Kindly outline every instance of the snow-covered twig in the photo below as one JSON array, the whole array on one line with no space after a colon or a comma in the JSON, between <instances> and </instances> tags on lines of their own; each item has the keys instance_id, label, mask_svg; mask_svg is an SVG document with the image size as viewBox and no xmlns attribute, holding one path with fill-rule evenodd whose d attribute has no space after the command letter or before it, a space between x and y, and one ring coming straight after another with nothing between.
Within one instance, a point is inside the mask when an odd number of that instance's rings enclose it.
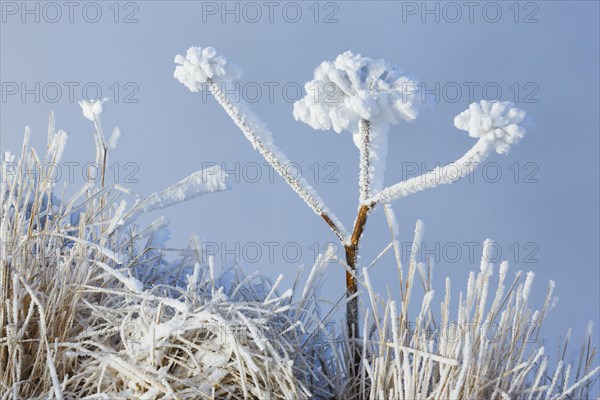
<instances>
[{"instance_id":1,"label":"snow-covered twig","mask_svg":"<svg viewBox=\"0 0 600 400\"><path fill-rule=\"evenodd\" d=\"M219 166L210 166L192 174L159 193L153 193L145 200L140 202L131 210L125 219L135 220L135 216L152 211L169 207L175 204L187 201L202 195L230 190L230 187L227 181L227 174L221 170Z\"/></svg>"},{"instance_id":2,"label":"snow-covered twig","mask_svg":"<svg viewBox=\"0 0 600 400\"><path fill-rule=\"evenodd\" d=\"M523 110L516 108L509 102L499 102L491 103L484 100L479 103L472 103L468 109L455 117L454 123L457 128L467 131L471 137L479 138L475 145L464 155L454 162L443 167L437 167L433 170L420 175L398 183L389 187L367 200L365 204L376 203L388 203L415 193L444 184L454 183L459 179L469 174L487 158L494 150L499 154L508 154L511 144L516 144L523 136L525 132L523 125L526 116Z\"/></svg>"},{"instance_id":3,"label":"snow-covered twig","mask_svg":"<svg viewBox=\"0 0 600 400\"><path fill-rule=\"evenodd\" d=\"M326 205L318 194L303 177L293 177L286 166L291 164L290 160L273 144L271 132L267 130L263 122L251 111L241 104L235 105L231 103L217 84L209 80L208 85L215 98L240 129L255 148L284 180L306 203L317 215L328 218L332 229L341 241L345 243L349 235L341 222Z\"/></svg>"},{"instance_id":4,"label":"snow-covered twig","mask_svg":"<svg viewBox=\"0 0 600 400\"><path fill-rule=\"evenodd\" d=\"M453 163L455 174L448 174L449 166L438 167L424 174L398 183L385 189L377 195L367 200L367 202L390 203L393 201L427 189L435 187L441 184L447 184L454 183L460 178L469 174L482 162L487 158L493 149L487 141L480 139L467 153Z\"/></svg>"},{"instance_id":5,"label":"snow-covered twig","mask_svg":"<svg viewBox=\"0 0 600 400\"><path fill-rule=\"evenodd\" d=\"M179 64L176 68L174 76L192 91L196 92L207 87L214 96L217 101L240 129L253 146L285 181L306 203L315 213L323 218L342 242L346 243L349 235L341 222L326 205L318 194L302 176L298 178L291 175L286 167L291 164L288 159L277 147L273 142L272 135L263 121L242 102L234 104L228 99L221 89L220 85L238 77L241 73L239 68L220 55L212 48L190 47L185 57L177 56L175 61Z\"/></svg>"}]
</instances>

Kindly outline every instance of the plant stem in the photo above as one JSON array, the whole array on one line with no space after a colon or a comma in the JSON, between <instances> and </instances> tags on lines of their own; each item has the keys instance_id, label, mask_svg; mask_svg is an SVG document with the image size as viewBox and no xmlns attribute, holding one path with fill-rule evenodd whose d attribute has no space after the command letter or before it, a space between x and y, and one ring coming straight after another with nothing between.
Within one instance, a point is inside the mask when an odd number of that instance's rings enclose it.
<instances>
[{"instance_id":1,"label":"plant stem","mask_svg":"<svg viewBox=\"0 0 600 400\"><path fill-rule=\"evenodd\" d=\"M350 340L351 352L353 355L353 362L349 367L349 372L350 376L357 376L362 356L357 340L359 337L359 321L356 270L357 268L357 258L361 236L364 230L367 220L369 211L374 207L375 203L366 204L361 206L355 223L353 232L349 244L345 246L346 260L349 268L346 272L346 293L348 300L346 308L346 313L347 327Z\"/></svg>"},{"instance_id":2,"label":"plant stem","mask_svg":"<svg viewBox=\"0 0 600 400\"><path fill-rule=\"evenodd\" d=\"M290 163L286 156L272 143L271 134L265 127L260 127L262 123L259 117L250 111L241 109L229 101L217 83L208 78L207 83L209 89L215 98L253 146L284 180L307 204L316 214L322 217L341 242L346 245L348 235L345 228L341 222L325 204L315 190L301 176L299 179L292 176L287 172L286 167Z\"/></svg>"},{"instance_id":3,"label":"plant stem","mask_svg":"<svg viewBox=\"0 0 600 400\"><path fill-rule=\"evenodd\" d=\"M359 203L361 204L349 244L345 245L346 261L349 268L346 272L346 290L347 300L346 316L347 326L350 342L351 363L349 367L349 376L358 376L362 355L361 349L357 340L360 336L359 309L359 300L357 294L357 281L356 276L357 262L360 240L367 220L368 214L374 204L363 204L371 197L370 132L370 122L362 118L359 122L360 145L359 166Z\"/></svg>"},{"instance_id":4,"label":"plant stem","mask_svg":"<svg viewBox=\"0 0 600 400\"><path fill-rule=\"evenodd\" d=\"M370 121L362 119L359 121L360 143L360 159L359 184L360 194L359 199L361 205L371 196L371 178L370 171L371 167L370 162L370 144L371 140L370 135Z\"/></svg>"}]
</instances>

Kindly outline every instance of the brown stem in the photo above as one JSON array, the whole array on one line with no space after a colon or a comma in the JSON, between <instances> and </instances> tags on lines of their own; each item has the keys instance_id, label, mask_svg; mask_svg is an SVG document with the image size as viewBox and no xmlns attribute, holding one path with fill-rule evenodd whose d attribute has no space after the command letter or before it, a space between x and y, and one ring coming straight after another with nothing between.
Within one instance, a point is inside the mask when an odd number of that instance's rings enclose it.
<instances>
[{"instance_id":1,"label":"brown stem","mask_svg":"<svg viewBox=\"0 0 600 400\"><path fill-rule=\"evenodd\" d=\"M345 239L342 233L342 231L328 215L324 213L321 213L320 216L324 219L327 224L342 243L343 245L345 240Z\"/></svg>"},{"instance_id":2,"label":"brown stem","mask_svg":"<svg viewBox=\"0 0 600 400\"><path fill-rule=\"evenodd\" d=\"M351 350L354 360L349 370L350 375L355 377L358 373L362 355L357 340L359 337L359 318L358 311L357 282L356 278L357 258L360 240L366 224L369 211L373 208L374 203L361 206L355 223L353 232L350 240L350 244L345 245L346 261L349 268L346 272L346 293L348 300L346 308L346 313L347 327L349 334Z\"/></svg>"}]
</instances>

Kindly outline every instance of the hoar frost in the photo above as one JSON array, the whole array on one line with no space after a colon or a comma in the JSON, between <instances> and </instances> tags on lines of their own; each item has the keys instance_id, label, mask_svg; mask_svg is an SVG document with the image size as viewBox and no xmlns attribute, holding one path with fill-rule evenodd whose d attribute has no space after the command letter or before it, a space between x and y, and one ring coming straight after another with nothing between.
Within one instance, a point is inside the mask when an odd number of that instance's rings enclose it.
<instances>
[{"instance_id":1,"label":"hoar frost","mask_svg":"<svg viewBox=\"0 0 600 400\"><path fill-rule=\"evenodd\" d=\"M83 100L78 103L82 109L83 114L85 118L93 122L98 119L97 118L103 111L103 103L107 101L109 98L104 98L100 100Z\"/></svg>"},{"instance_id":2,"label":"hoar frost","mask_svg":"<svg viewBox=\"0 0 600 400\"><path fill-rule=\"evenodd\" d=\"M526 115L524 111L518 108L514 108L512 102L490 102L483 100L479 103L472 103L467 110L456 116L454 120L455 126L459 129L467 131L471 137L484 139L494 146L497 154L508 154L511 144L515 144L525 135L525 128L521 124L525 119Z\"/></svg>"},{"instance_id":3,"label":"hoar frost","mask_svg":"<svg viewBox=\"0 0 600 400\"><path fill-rule=\"evenodd\" d=\"M351 132L356 145L361 151L361 170L368 174L368 179L361 179L361 201L369 197L371 191L378 192L383 188L383 180L388 150L387 134L391 125L397 124L401 121L413 121L417 118L422 107L418 94L418 82L405 74L402 70L381 59L376 60L347 51L337 56L336 61L325 61L314 71L314 79L306 83L305 88L307 95L302 99L294 104L294 119L304 122L315 129L324 130L332 129L338 133L345 131ZM368 132L364 132L365 121L368 121Z\"/></svg>"},{"instance_id":4,"label":"hoar frost","mask_svg":"<svg viewBox=\"0 0 600 400\"><path fill-rule=\"evenodd\" d=\"M212 47L190 47L187 51L186 56L178 55L175 58L175 63L179 65L175 68L174 77L187 87L190 91L195 92L201 91L209 80L220 83L227 82L241 78L241 70L236 65L220 54Z\"/></svg>"},{"instance_id":5,"label":"hoar frost","mask_svg":"<svg viewBox=\"0 0 600 400\"><path fill-rule=\"evenodd\" d=\"M405 75L403 71L381 59L375 60L347 51L337 56L336 61L325 61L314 71L314 79L306 83L305 88L307 95L302 99L294 104L294 117L298 120L306 123L315 129L326 130L332 129L339 133L343 131L358 132L358 123L362 118L376 124L393 125L401 121L414 121L419 114L421 104L417 97L418 82Z\"/></svg>"},{"instance_id":6,"label":"hoar frost","mask_svg":"<svg viewBox=\"0 0 600 400\"><path fill-rule=\"evenodd\" d=\"M469 132L469 136L480 139L463 156L452 163L455 174L448 174L445 167L437 167L433 170L398 183L385 189L368 201L388 203L403 197L443 184L455 183L459 179L469 174L487 158L494 150L500 154L508 154L511 145L516 144L524 135L526 131L524 125L531 123L523 110L516 108L509 102L488 102L483 100L478 103L472 103L469 108L455 117L454 122L457 128Z\"/></svg>"},{"instance_id":7,"label":"hoar frost","mask_svg":"<svg viewBox=\"0 0 600 400\"><path fill-rule=\"evenodd\" d=\"M327 218L338 238L344 242L349 235L341 223L327 207L318 194L303 177L293 177L285 166L291 164L285 155L274 143L271 133L264 122L252 111L248 105L241 101L233 102L228 99L219 84L241 78L241 69L221 55L213 48L190 47L185 58L181 55L175 56L176 68L173 76L192 91L196 92L205 88L211 92L217 101L240 129L244 135L253 146L285 181L307 204L317 215Z\"/></svg>"}]
</instances>

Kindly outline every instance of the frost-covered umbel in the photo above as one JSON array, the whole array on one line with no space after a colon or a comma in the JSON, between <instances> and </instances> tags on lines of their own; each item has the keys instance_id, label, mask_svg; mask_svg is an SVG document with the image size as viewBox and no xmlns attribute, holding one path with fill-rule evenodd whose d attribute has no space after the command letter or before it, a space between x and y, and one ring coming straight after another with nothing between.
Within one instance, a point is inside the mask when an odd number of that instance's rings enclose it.
<instances>
[{"instance_id":1,"label":"frost-covered umbel","mask_svg":"<svg viewBox=\"0 0 600 400\"><path fill-rule=\"evenodd\" d=\"M193 92L201 91L208 80L219 83L226 83L240 78L242 73L239 67L220 54L212 47L197 47L193 46L188 49L185 57L181 55L175 56L175 63L179 64L176 68L173 76Z\"/></svg>"},{"instance_id":2,"label":"frost-covered umbel","mask_svg":"<svg viewBox=\"0 0 600 400\"><path fill-rule=\"evenodd\" d=\"M454 120L455 126L459 129L468 131L470 137L485 139L494 146L497 154L506 154L510 151L510 146L517 143L525 134L525 128L520 124L525 120L526 114L522 109L514 108L514 104L510 102L490 102L483 100L479 103L472 103L467 110L456 116Z\"/></svg>"},{"instance_id":3,"label":"frost-covered umbel","mask_svg":"<svg viewBox=\"0 0 600 400\"><path fill-rule=\"evenodd\" d=\"M515 144L525 135L525 129L523 125L530 122L526 117L525 111L515 107L509 102L490 102L483 100L478 103L471 103L469 108L455 117L454 123L457 128L468 131L470 136L479 139L463 156L450 164L453 168L438 167L421 175L407 179L385 189L369 201L388 203L393 201L439 185L455 183L460 178L472 173L474 169L487 159L494 150L500 154L508 154L511 145Z\"/></svg>"},{"instance_id":4,"label":"frost-covered umbel","mask_svg":"<svg viewBox=\"0 0 600 400\"><path fill-rule=\"evenodd\" d=\"M361 202L369 197L372 192L378 192L383 188L384 174L388 149L387 133L390 127L402 121L414 121L419 114L422 104L417 97L418 91L418 82L408 76L401 70L382 59L376 60L347 51L337 56L336 61L325 61L314 71L314 79L306 83L305 88L307 95L294 104L294 117L315 129L324 130L332 129L338 133L345 131L352 132L354 142L361 151L360 163L361 173L359 185L361 190Z\"/></svg>"},{"instance_id":5,"label":"frost-covered umbel","mask_svg":"<svg viewBox=\"0 0 600 400\"><path fill-rule=\"evenodd\" d=\"M307 95L302 99L294 104L294 117L316 129L325 130L334 129L338 134L343 131L358 132L359 120L364 119L376 124L393 125L403 120L414 121L419 114L420 105L417 94L418 82L405 75L403 71L381 59L376 60L347 51L337 56L336 61L325 61L314 71L314 79L306 83L305 88Z\"/></svg>"}]
</instances>

